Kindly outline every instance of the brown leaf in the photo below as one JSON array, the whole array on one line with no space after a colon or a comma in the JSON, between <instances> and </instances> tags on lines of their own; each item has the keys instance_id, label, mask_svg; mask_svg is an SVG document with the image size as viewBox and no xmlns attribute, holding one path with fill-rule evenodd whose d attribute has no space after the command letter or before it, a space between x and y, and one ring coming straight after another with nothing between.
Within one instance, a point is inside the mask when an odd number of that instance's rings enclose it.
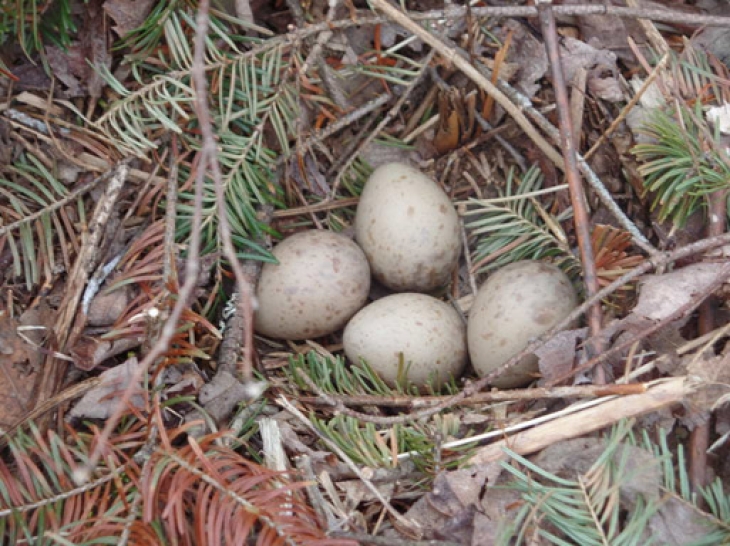
<instances>
[{"instance_id":1,"label":"brown leaf","mask_svg":"<svg viewBox=\"0 0 730 546\"><path fill-rule=\"evenodd\" d=\"M140 26L145 20L156 0L108 0L103 4L103 9L116 24L113 29L121 38L125 37L128 33Z\"/></svg>"},{"instance_id":2,"label":"brown leaf","mask_svg":"<svg viewBox=\"0 0 730 546\"><path fill-rule=\"evenodd\" d=\"M703 293L723 275L724 264L718 263L700 263L691 265L670 273L645 277L641 283L639 300L632 313L639 317L657 321L667 318L684 306L688 304L699 294Z\"/></svg>"},{"instance_id":3,"label":"brown leaf","mask_svg":"<svg viewBox=\"0 0 730 546\"><path fill-rule=\"evenodd\" d=\"M471 468L441 473L434 480L432 491L417 501L406 514L408 519L417 523L423 528L427 537L446 539L463 544L472 544L474 516L480 511L481 498L490 470L488 466L479 466Z\"/></svg>"},{"instance_id":4,"label":"brown leaf","mask_svg":"<svg viewBox=\"0 0 730 546\"><path fill-rule=\"evenodd\" d=\"M721 355L713 355L706 352L686 357L683 362L689 376L699 381L702 386L690 397L689 402L698 409L702 411L710 411L730 394L730 343L727 343Z\"/></svg>"},{"instance_id":5,"label":"brown leaf","mask_svg":"<svg viewBox=\"0 0 730 546\"><path fill-rule=\"evenodd\" d=\"M90 62L97 70L89 69L86 85L90 96L95 99L101 96L104 81L97 69L103 67L110 69L111 65L111 57L108 46L109 38L106 24L99 24L104 18L100 0L89 0L84 13L84 25L85 31L82 35L82 40Z\"/></svg>"},{"instance_id":6,"label":"brown leaf","mask_svg":"<svg viewBox=\"0 0 730 546\"><path fill-rule=\"evenodd\" d=\"M542 377L540 382L549 382L570 372L573 367L576 349L583 340L587 333L587 328L559 332L546 343L541 346L535 353L539 360L539 369Z\"/></svg>"},{"instance_id":7,"label":"brown leaf","mask_svg":"<svg viewBox=\"0 0 730 546\"><path fill-rule=\"evenodd\" d=\"M623 507L630 510L635 508L639 496L646 499L659 499L662 482L660 462L650 452L635 446L624 444L612 454L614 463L624 462L626 474L632 477L624 481L621 486L620 499ZM558 442L548 447L533 458L533 462L548 472L567 479L572 479L577 475L585 475L606 450L606 440L594 438L578 438Z\"/></svg>"},{"instance_id":8,"label":"brown leaf","mask_svg":"<svg viewBox=\"0 0 730 546\"><path fill-rule=\"evenodd\" d=\"M588 75L587 78L588 88L594 96L612 102L622 101L624 97L618 79L618 69L616 63L616 55L606 50L598 49L579 40L571 38L565 38L563 42L564 48L561 52L561 60L566 81L572 81L575 73L580 68L586 69Z\"/></svg>"},{"instance_id":9,"label":"brown leaf","mask_svg":"<svg viewBox=\"0 0 730 546\"><path fill-rule=\"evenodd\" d=\"M657 513L649 519L649 529L647 538L651 537L652 542L668 546L681 546L693 543L700 537L706 536L712 524L712 518L705 516L704 513L689 503L675 498L671 496L661 507Z\"/></svg>"},{"instance_id":10,"label":"brown leaf","mask_svg":"<svg viewBox=\"0 0 730 546\"><path fill-rule=\"evenodd\" d=\"M27 412L37 372L28 362L36 351L18 335L17 329L18 325L17 321L5 313L0 319L0 427L6 429L16 422Z\"/></svg>"},{"instance_id":11,"label":"brown leaf","mask_svg":"<svg viewBox=\"0 0 730 546\"><path fill-rule=\"evenodd\" d=\"M134 372L139 364L136 358L132 357L125 362L100 374L102 382L82 397L69 412L69 416L73 418L106 419L114 412L118 400L122 393L128 386ZM130 403L139 408L144 407L144 399L136 393L132 398Z\"/></svg>"},{"instance_id":12,"label":"brown leaf","mask_svg":"<svg viewBox=\"0 0 730 546\"><path fill-rule=\"evenodd\" d=\"M56 78L66 85L68 96L73 97L81 96L85 94L85 88L81 82L84 81L89 74L89 68L83 61L84 57L82 52L78 43L71 45L66 52L55 46L46 46L46 53L52 72Z\"/></svg>"},{"instance_id":13,"label":"brown leaf","mask_svg":"<svg viewBox=\"0 0 730 546\"><path fill-rule=\"evenodd\" d=\"M108 326L114 324L124 312L132 298L131 291L129 287L124 286L119 289L108 293L102 292L96 295L92 300L87 313L87 324L90 326Z\"/></svg>"}]
</instances>

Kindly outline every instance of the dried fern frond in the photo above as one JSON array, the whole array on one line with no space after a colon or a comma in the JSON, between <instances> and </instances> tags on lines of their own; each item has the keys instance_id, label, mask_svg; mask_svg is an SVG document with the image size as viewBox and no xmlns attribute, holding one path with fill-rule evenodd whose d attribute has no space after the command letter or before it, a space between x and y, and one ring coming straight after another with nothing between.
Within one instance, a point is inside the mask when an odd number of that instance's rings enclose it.
<instances>
[{"instance_id":1,"label":"dried fern frond","mask_svg":"<svg viewBox=\"0 0 730 546\"><path fill-rule=\"evenodd\" d=\"M610 226L598 224L593 227L591 239L597 278L601 286L606 286L632 269L644 260L641 255L630 255L628 251L632 243L631 235L626 231Z\"/></svg>"},{"instance_id":2,"label":"dried fern frond","mask_svg":"<svg viewBox=\"0 0 730 546\"><path fill-rule=\"evenodd\" d=\"M137 423L126 432L114 437L105 450L104 466L98 474L93 475L88 485L78 486L75 481L76 473L86 461L92 442L98 441L98 434L81 434L69 429L70 439L66 441L52 430L44 435L31 423L28 432L19 431L8 442L10 454L0 461L0 534L5 544L58 544L46 534L56 534L75 544L92 543L114 540L123 533L124 523L130 515L129 507L139 496L139 467L130 459L131 455L144 441Z\"/></svg>"},{"instance_id":3,"label":"dried fern frond","mask_svg":"<svg viewBox=\"0 0 730 546\"><path fill-rule=\"evenodd\" d=\"M215 444L216 435L209 435L198 442L189 437L187 445L177 449L157 452L154 456L152 471L148 473L142 485L145 491L145 518L149 521L160 521L167 536L177 544L190 545L244 544L253 537L258 545L309 545L354 546L351 541L329 539L321 529L314 512L305 501L301 490L308 484L294 481L287 474L273 471L249 461L234 451Z\"/></svg>"},{"instance_id":4,"label":"dried fern frond","mask_svg":"<svg viewBox=\"0 0 730 546\"><path fill-rule=\"evenodd\" d=\"M556 216L551 216L540 203L538 198L542 183L542 177L538 169L532 167L520 181L514 171L510 172L502 198L487 200L470 200L470 209L463 214L466 218L475 218L465 224L470 236L475 242L473 261L475 272L483 273L500 268L512 262L527 259L540 259L549 257L568 274L573 275L580 270L580 263L570 250L560 223L572 218L572 209L568 208Z\"/></svg>"}]
</instances>

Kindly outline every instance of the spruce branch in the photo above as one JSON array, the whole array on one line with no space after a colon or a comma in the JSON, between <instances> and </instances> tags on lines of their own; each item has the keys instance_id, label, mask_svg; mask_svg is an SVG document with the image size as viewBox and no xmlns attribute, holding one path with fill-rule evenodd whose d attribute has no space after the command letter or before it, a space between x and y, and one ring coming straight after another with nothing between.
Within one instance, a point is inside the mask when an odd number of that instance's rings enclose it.
<instances>
[{"instance_id":1,"label":"spruce branch","mask_svg":"<svg viewBox=\"0 0 730 546\"><path fill-rule=\"evenodd\" d=\"M550 216L536 198L545 192L541 189L542 177L538 169L532 167L520 181L514 170L510 171L506 185L501 198L487 200L469 200L471 207L463 214L464 218L474 218L465 225L471 237L476 240L474 256L472 257L474 273L482 273L497 269L518 260L529 259L553 258L559 266L572 275L580 271L580 264L570 250L560 224L572 217L572 210L568 208L555 217Z\"/></svg>"}]
</instances>

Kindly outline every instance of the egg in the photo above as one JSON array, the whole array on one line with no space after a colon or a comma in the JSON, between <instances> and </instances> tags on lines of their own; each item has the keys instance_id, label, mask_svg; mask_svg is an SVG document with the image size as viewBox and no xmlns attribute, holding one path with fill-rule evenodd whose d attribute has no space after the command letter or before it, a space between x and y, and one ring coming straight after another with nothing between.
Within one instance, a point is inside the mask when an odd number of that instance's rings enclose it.
<instances>
[{"instance_id":1,"label":"egg","mask_svg":"<svg viewBox=\"0 0 730 546\"><path fill-rule=\"evenodd\" d=\"M357 209L355 221L356 240L369 260L374 277L383 284L396 291L428 292L446 284L457 264L461 249L461 241L458 215L448 197L436 183L418 170L405 164L391 163L377 168L368 179L362 192Z\"/></svg>"},{"instance_id":2,"label":"egg","mask_svg":"<svg viewBox=\"0 0 730 546\"><path fill-rule=\"evenodd\" d=\"M466 346L466 328L460 316L450 305L428 295L417 293L400 293L384 297L363 308L350 320L343 333L344 351L349 360L356 363L362 359L387 383L392 386L399 384L404 387L404 378L421 389L430 382L436 389L452 377L458 377L464 369L467 357ZM399 368L407 376L399 376Z\"/></svg>"},{"instance_id":3,"label":"egg","mask_svg":"<svg viewBox=\"0 0 730 546\"><path fill-rule=\"evenodd\" d=\"M257 308L255 315L255 330L260 334L274 338L300 340L319 337L338 331L365 304L369 290L371 277L368 262L363 252L352 240L341 234L320 230L311 230L298 233L285 239L271 251L278 263L265 263L262 269L256 292Z\"/></svg>"},{"instance_id":4,"label":"egg","mask_svg":"<svg viewBox=\"0 0 730 546\"><path fill-rule=\"evenodd\" d=\"M564 319L578 304L577 295L568 277L558 267L538 261L521 261L506 266L491 275L477 293L469 315L467 332L469 352L474 369L481 377L489 374L527 346L530 341L547 331ZM538 376L538 363L536 355L529 355L491 384L497 388L514 388L526 385Z\"/></svg>"}]
</instances>

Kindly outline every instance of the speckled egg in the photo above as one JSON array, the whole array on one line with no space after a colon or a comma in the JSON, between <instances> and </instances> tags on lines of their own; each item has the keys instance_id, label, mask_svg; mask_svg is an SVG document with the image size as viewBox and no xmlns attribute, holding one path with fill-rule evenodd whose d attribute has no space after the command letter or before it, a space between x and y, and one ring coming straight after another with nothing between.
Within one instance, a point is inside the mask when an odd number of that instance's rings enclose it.
<instances>
[{"instance_id":1,"label":"speckled egg","mask_svg":"<svg viewBox=\"0 0 730 546\"><path fill-rule=\"evenodd\" d=\"M458 377L463 371L466 361L466 329L461 318L452 306L428 295L417 293L399 293L382 298L365 307L354 316L345 328L343 335L344 351L351 362L359 362L361 358L385 381L392 386L411 382L421 389L430 383L437 388L452 377Z\"/></svg>"},{"instance_id":2,"label":"speckled egg","mask_svg":"<svg viewBox=\"0 0 730 546\"><path fill-rule=\"evenodd\" d=\"M368 258L373 274L380 282L396 291L428 292L446 284L457 264L461 249L461 241L458 215L448 197L436 183L418 170L406 164L390 163L377 168L366 183L358 205L355 221L356 239Z\"/></svg>"},{"instance_id":3,"label":"speckled egg","mask_svg":"<svg viewBox=\"0 0 730 546\"><path fill-rule=\"evenodd\" d=\"M547 331L564 319L578 304L576 293L568 277L558 267L537 261L521 261L506 266L491 275L477 293L468 320L468 346L472 364L479 376L484 376L496 369L527 346L530 341ZM491 384L499 388L512 388L524 386L538 377L538 363L536 355L529 355Z\"/></svg>"},{"instance_id":4,"label":"speckled egg","mask_svg":"<svg viewBox=\"0 0 730 546\"><path fill-rule=\"evenodd\" d=\"M352 240L340 234L321 230L312 230L298 233L285 239L271 251L279 264L267 263L263 266L256 292L257 306L255 317L255 330L260 334L274 338L298 340L315 338L332 333L339 329L365 304L370 286L370 269L364 253Z\"/></svg>"}]
</instances>

